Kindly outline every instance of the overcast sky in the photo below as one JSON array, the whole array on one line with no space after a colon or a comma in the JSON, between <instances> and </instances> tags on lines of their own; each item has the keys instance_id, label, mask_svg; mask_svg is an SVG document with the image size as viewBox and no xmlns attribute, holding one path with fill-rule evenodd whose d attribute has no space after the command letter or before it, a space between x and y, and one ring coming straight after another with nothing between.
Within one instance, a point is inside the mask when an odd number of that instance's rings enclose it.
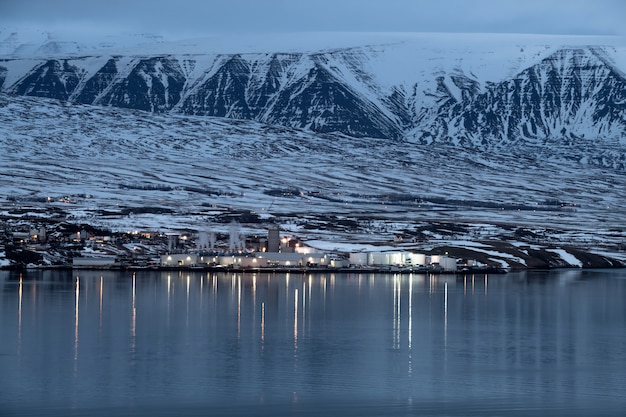
<instances>
[{"instance_id":1,"label":"overcast sky","mask_svg":"<svg viewBox=\"0 0 626 417\"><path fill-rule=\"evenodd\" d=\"M215 34L242 34L325 31L392 32L478 32L601 35L626 35L626 1L620 0L352 0L94 0L0 0L0 27L27 27L79 34L153 33L175 38Z\"/></svg>"}]
</instances>

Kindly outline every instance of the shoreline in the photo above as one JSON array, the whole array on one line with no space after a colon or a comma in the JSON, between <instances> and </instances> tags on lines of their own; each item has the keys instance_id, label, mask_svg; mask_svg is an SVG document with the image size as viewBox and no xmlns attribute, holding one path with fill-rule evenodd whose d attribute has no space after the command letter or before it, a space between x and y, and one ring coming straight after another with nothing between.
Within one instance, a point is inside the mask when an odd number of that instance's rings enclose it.
<instances>
[{"instance_id":1,"label":"shoreline","mask_svg":"<svg viewBox=\"0 0 626 417\"><path fill-rule=\"evenodd\" d=\"M186 266L126 266L122 265L118 266L97 267L93 266L67 266L63 265L55 266L46 266L28 267L16 266L2 267L0 270L15 271L29 271L48 270L71 271L75 270L94 271L160 271L211 272L230 272L253 273L298 273L302 274L319 273L400 273L407 274L411 273L434 274L456 274L479 273L491 273L504 274L510 272L505 269L492 267L484 268L475 268L463 270L451 271L447 271L440 269L400 267L353 267L331 268L284 267L240 268L242 267Z\"/></svg>"},{"instance_id":2,"label":"shoreline","mask_svg":"<svg viewBox=\"0 0 626 417\"><path fill-rule=\"evenodd\" d=\"M306 274L341 273L383 273L406 274L418 274L439 275L446 274L453 275L476 274L506 274L510 272L531 271L544 271L570 269L580 270L593 269L624 269L624 266L604 267L572 267L530 268L511 268L507 269L498 267L474 268L452 271L447 271L439 269L400 267L348 267L338 268L274 267L254 268L201 266L185 267L177 266L173 267L163 266L118 266L96 267L59 265L55 266L24 267L18 266L0 267L0 271L118 271L127 271L131 272L140 271L165 272L209 272L216 273L220 272L233 273L283 273Z\"/></svg>"}]
</instances>

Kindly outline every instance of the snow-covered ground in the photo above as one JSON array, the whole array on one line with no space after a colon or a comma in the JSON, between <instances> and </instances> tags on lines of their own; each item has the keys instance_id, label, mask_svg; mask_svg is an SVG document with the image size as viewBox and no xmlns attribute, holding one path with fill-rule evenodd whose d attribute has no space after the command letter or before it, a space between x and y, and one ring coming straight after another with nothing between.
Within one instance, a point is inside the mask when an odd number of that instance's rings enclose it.
<instances>
[{"instance_id":1,"label":"snow-covered ground","mask_svg":"<svg viewBox=\"0 0 626 417\"><path fill-rule=\"evenodd\" d=\"M6 255L4 251L3 251L1 252L0 253L0 268L4 267L8 267L10 264L10 262L7 258L6 260Z\"/></svg>"},{"instance_id":2,"label":"snow-covered ground","mask_svg":"<svg viewBox=\"0 0 626 417\"><path fill-rule=\"evenodd\" d=\"M409 153L406 143L367 138L357 139L339 135L323 135L251 122L202 117L166 116L121 109L63 105L51 100L0 96L0 215L11 218L51 218L109 228L113 230L210 231L227 233L232 213L249 212L252 219L241 226L243 234L265 234L268 224L278 223L284 231L310 240L315 248L349 248L385 247L424 248L447 245L490 254L498 250L476 242L507 239L521 251L532 249L532 245L574 245L619 257L626 238L626 172L591 166L571 157L582 150L556 145L552 148L528 149L528 154L482 154L453 147L412 146ZM565 252L556 252L571 266L580 263ZM605 151L600 144L584 150L589 156ZM523 264L522 253L499 257Z\"/></svg>"},{"instance_id":3,"label":"snow-covered ground","mask_svg":"<svg viewBox=\"0 0 626 417\"><path fill-rule=\"evenodd\" d=\"M271 224L279 224L284 233L297 234L318 250L345 251L404 249L426 250L438 247L467 250L505 265L526 266L533 251L547 250L565 265L583 266L583 260L571 253L571 246L626 262L626 173L623 169L626 156L626 137L596 139L597 131L571 142L553 138L510 146L509 142L481 150L443 144L424 145L408 136L400 140L349 137L341 134L323 134L241 120L148 113L118 108L71 105L48 99L0 95L0 220L34 223L48 221L83 223L114 230L205 231L228 233L230 220L240 220L243 235L263 235ZM601 45L614 71L626 70L626 41L619 37L575 37L519 35L367 33L278 36L168 40L145 36L77 41L39 32L17 32L0 28L0 45L5 91L31 68L51 57L67 58L88 76L102 66L110 56L122 55L118 62L121 73L132 67L131 62L143 56L172 55L183 66L187 83L199 82L220 66L220 54L263 55L267 53L324 51L325 58L317 63L377 105L397 89L417 90L415 108L433 99L438 75L449 78L461 73L483 85L503 80L540 61L562 47ZM452 79L444 82L453 98L463 94ZM297 64L292 71L308 71L305 64ZM329 59L344 54L343 59Z\"/></svg>"},{"instance_id":4,"label":"snow-covered ground","mask_svg":"<svg viewBox=\"0 0 626 417\"><path fill-rule=\"evenodd\" d=\"M551 251L556 253L568 264L572 266L578 267L582 267L583 263L574 256L566 251L562 249L548 249L548 251Z\"/></svg>"}]
</instances>

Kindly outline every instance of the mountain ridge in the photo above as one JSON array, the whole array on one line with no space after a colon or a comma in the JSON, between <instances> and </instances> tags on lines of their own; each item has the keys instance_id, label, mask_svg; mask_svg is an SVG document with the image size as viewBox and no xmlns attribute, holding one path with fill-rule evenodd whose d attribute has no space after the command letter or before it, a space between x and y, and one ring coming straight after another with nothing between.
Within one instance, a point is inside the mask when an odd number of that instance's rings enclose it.
<instances>
[{"instance_id":1,"label":"mountain ridge","mask_svg":"<svg viewBox=\"0 0 626 417\"><path fill-rule=\"evenodd\" d=\"M324 133L337 132L359 138L372 137L421 143L451 143L483 149L495 149L506 144L563 136L570 139L596 137L602 140L618 140L626 136L626 77L612 57L621 57L625 51L619 47L594 45L572 46L515 46L517 53L510 44L502 58L493 57L486 46L477 54L461 44L451 49L405 42L332 49L317 52L213 53L198 55L175 54L145 55L112 55L58 56L45 59L0 57L0 91L10 94L45 97L77 103L129 108L159 113L213 116L249 120ZM510 72L495 68L498 63Z\"/></svg>"}]
</instances>

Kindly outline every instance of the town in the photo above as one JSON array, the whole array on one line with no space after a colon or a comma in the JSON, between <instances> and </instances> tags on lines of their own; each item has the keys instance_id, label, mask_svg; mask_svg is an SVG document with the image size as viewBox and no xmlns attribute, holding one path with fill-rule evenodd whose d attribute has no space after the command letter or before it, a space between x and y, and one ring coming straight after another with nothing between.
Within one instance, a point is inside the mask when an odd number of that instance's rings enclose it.
<instances>
[{"instance_id":1,"label":"town","mask_svg":"<svg viewBox=\"0 0 626 417\"><path fill-rule=\"evenodd\" d=\"M266 235L242 236L239 231L239 224L233 221L229 226L229 233L190 232L166 233L155 231L140 231L114 232L85 225L73 225L66 223L24 225L11 228L5 224L4 230L0 230L0 268L5 269L64 269L182 269L295 271L336 270L355 270L407 272L438 272L453 273L461 271L480 271L503 272L501 268L483 264L475 260L454 258L446 253L436 254L417 253L404 250L391 250L347 252L343 251L324 251L307 246L305 239L282 232L278 226L268 226Z\"/></svg>"}]
</instances>

